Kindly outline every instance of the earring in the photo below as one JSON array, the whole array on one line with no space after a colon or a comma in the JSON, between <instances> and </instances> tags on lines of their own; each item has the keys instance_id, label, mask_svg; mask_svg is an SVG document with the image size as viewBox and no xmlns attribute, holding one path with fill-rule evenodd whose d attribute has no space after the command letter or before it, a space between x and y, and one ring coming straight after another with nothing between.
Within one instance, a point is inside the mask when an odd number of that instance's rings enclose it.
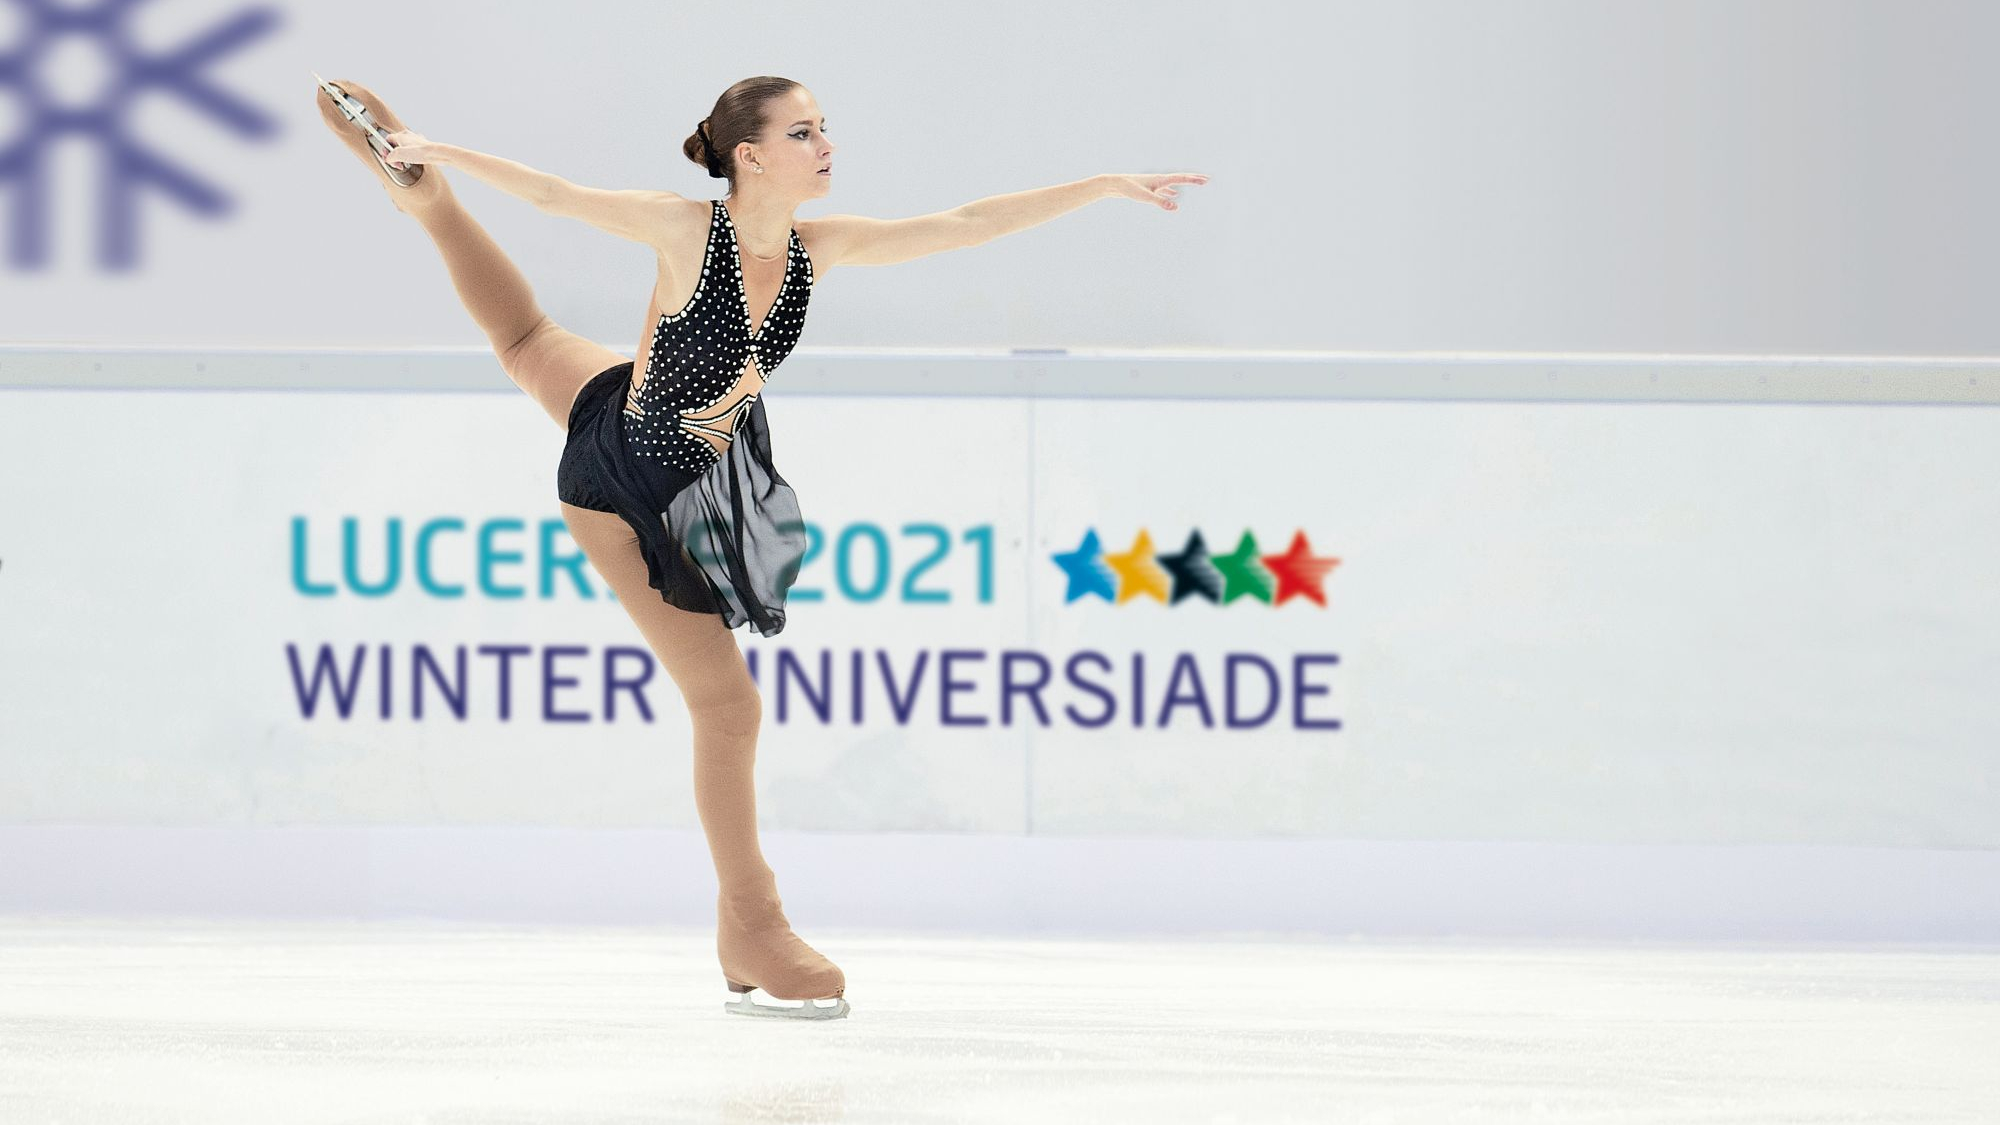
<instances>
[{"instance_id":1,"label":"earring","mask_svg":"<svg viewBox=\"0 0 2000 1125\"><path fill-rule=\"evenodd\" d=\"M755 171L761 174L764 170L761 165L755 166Z\"/></svg>"}]
</instances>

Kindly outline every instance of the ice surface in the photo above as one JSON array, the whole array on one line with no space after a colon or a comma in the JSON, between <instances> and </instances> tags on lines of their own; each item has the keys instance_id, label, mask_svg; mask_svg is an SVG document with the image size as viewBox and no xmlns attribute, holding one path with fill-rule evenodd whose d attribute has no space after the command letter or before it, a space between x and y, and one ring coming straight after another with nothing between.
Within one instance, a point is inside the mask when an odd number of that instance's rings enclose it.
<instances>
[{"instance_id":1,"label":"ice surface","mask_svg":"<svg viewBox=\"0 0 2000 1125\"><path fill-rule=\"evenodd\" d=\"M817 1024L729 1017L711 933L668 928L535 928L418 922L360 923L44 919L0 917L0 1121L197 1123L716 1122L1563 1122L1996 1121L2000 1109L2000 949L1821 946L1606 946L1384 942L1047 940L800 930L847 972L851 1017Z\"/></svg>"}]
</instances>

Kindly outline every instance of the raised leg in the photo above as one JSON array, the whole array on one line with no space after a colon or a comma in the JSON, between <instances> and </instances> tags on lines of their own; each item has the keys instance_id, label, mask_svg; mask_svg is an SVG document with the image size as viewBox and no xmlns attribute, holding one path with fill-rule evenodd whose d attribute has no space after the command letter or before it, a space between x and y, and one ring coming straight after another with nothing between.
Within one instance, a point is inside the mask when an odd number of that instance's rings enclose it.
<instances>
[{"instance_id":1,"label":"raised leg","mask_svg":"<svg viewBox=\"0 0 2000 1125\"><path fill-rule=\"evenodd\" d=\"M345 118L328 94L316 92L322 118L346 147L365 163L397 208L416 219L439 250L462 303L488 339L508 376L534 399L559 425L566 425L571 404L584 383L607 368L625 361L620 354L556 325L541 310L524 276L488 233L458 201L440 167L427 167L415 186L396 185L382 169L359 129ZM393 132L408 128L372 91L349 80L336 80L333 84L365 104L381 129Z\"/></svg>"}]
</instances>

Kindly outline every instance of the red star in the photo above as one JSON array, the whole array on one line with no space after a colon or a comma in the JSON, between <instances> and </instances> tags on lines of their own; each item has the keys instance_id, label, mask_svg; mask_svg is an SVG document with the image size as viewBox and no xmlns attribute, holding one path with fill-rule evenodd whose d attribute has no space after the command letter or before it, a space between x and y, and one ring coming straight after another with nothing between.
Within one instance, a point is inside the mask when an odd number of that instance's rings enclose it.
<instances>
[{"instance_id":1,"label":"red star","mask_svg":"<svg viewBox=\"0 0 2000 1125\"><path fill-rule=\"evenodd\" d=\"M1323 589L1323 576L1341 562L1337 557L1315 557L1311 555L1303 529L1298 531L1284 554L1260 556L1261 560L1277 579L1272 604L1281 605L1292 595L1304 595L1323 607L1327 605Z\"/></svg>"}]
</instances>

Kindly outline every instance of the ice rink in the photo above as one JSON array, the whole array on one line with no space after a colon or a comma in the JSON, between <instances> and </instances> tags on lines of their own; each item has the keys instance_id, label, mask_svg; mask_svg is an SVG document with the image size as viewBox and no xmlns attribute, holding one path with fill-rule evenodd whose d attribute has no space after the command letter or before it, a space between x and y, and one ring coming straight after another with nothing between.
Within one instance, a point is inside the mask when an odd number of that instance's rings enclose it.
<instances>
[{"instance_id":1,"label":"ice rink","mask_svg":"<svg viewBox=\"0 0 2000 1125\"><path fill-rule=\"evenodd\" d=\"M1500 944L1443 942L998 940L955 935L801 931L847 971L852 1016L821 1024L727 1016L709 932L658 927L534 928L471 924L77 920L17 917L0 922L0 1120L15 1125L67 1123L844 1122L1989 1122L2000 1112L2000 950L1957 947Z\"/></svg>"}]
</instances>

